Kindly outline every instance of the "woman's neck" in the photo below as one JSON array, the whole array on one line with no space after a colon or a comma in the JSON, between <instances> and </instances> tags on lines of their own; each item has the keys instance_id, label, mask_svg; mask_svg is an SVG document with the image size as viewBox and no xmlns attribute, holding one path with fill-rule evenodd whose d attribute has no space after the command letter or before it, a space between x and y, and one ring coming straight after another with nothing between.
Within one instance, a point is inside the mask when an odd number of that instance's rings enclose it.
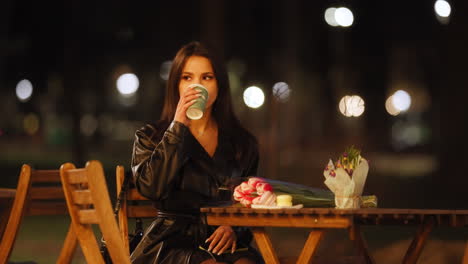
<instances>
[{"instance_id":1,"label":"woman's neck","mask_svg":"<svg viewBox=\"0 0 468 264\"><path fill-rule=\"evenodd\" d=\"M204 134L208 131L216 128L216 123L214 119L212 117L211 113L212 112L207 109L204 113L203 117L201 119L197 120L191 120L190 125L190 129L194 135L196 135L200 136Z\"/></svg>"}]
</instances>

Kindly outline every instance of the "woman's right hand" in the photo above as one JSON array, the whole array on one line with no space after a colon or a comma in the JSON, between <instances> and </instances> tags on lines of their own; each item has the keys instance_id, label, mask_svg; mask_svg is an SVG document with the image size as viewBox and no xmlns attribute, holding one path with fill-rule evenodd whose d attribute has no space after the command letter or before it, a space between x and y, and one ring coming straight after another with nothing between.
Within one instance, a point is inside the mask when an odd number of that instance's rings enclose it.
<instances>
[{"instance_id":1,"label":"woman's right hand","mask_svg":"<svg viewBox=\"0 0 468 264\"><path fill-rule=\"evenodd\" d=\"M190 119L186 117L186 112L188 108L189 107L195 103L194 99L196 99L201 95L200 92L192 87L188 88L186 88L183 93L183 94L180 95L180 98L177 106L175 115L174 120L182 123L188 127L190 123Z\"/></svg>"}]
</instances>

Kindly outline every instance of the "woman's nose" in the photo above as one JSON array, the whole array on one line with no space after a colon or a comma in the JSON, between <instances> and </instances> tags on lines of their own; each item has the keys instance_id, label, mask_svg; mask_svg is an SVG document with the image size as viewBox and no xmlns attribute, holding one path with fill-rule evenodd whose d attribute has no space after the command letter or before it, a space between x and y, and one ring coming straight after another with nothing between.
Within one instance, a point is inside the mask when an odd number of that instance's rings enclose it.
<instances>
[{"instance_id":1,"label":"woman's nose","mask_svg":"<svg viewBox=\"0 0 468 264\"><path fill-rule=\"evenodd\" d=\"M201 78L199 77L194 77L192 81L194 82L192 83L195 83L200 84L201 82Z\"/></svg>"}]
</instances>

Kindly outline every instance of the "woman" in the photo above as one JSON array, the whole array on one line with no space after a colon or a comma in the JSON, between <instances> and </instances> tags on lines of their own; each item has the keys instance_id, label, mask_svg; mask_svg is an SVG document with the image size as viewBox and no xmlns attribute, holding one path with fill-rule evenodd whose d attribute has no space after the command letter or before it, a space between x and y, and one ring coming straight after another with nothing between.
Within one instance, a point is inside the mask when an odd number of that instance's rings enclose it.
<instances>
[{"instance_id":1,"label":"woman","mask_svg":"<svg viewBox=\"0 0 468 264\"><path fill-rule=\"evenodd\" d=\"M256 139L241 126L232 109L227 72L204 46L197 42L191 42L180 49L174 58L167 85L165 102L160 122L156 124L148 124L136 132L132 161L132 169L136 186L142 195L152 200L158 210L158 216L148 228L143 239L132 254L131 258L133 263L225 263L246 264L263 262L256 251L249 246L252 236L248 229L228 226L210 227L199 213L200 207L214 205L230 201L229 183L241 178L256 175L258 163L258 152ZM186 110L199 95L199 91L186 87L196 83L201 84L207 88L209 94L203 117L198 120L187 119Z\"/></svg>"}]
</instances>

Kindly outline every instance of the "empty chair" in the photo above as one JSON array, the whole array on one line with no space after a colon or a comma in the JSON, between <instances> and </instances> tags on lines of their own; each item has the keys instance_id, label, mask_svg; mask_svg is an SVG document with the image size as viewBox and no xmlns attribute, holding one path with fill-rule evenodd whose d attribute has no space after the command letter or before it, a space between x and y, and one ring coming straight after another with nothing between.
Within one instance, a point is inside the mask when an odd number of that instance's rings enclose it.
<instances>
[{"instance_id":1,"label":"empty chair","mask_svg":"<svg viewBox=\"0 0 468 264\"><path fill-rule=\"evenodd\" d=\"M157 215L157 209L153 207L152 202L140 194L133 183L133 179L130 175L126 175L123 166L117 166L116 171L117 195L119 195L125 182L126 183L125 191L122 197L120 208L118 215L119 225L121 236L128 251L130 247L128 237L129 230L128 223L129 219L133 218L137 219L148 218L155 218ZM125 180L126 176L127 178L127 183Z\"/></svg>"},{"instance_id":2,"label":"empty chair","mask_svg":"<svg viewBox=\"0 0 468 264\"><path fill-rule=\"evenodd\" d=\"M72 221L72 227L75 232L87 263L99 264L104 263L101 253L99 249L98 241L92 229L92 224L97 224L106 242L108 251L113 263L130 263L129 254L120 235L118 225L114 216L102 166L99 161L89 161L84 168L77 169L73 164L67 163L61 166L60 171L60 175L69 213Z\"/></svg>"},{"instance_id":3,"label":"empty chair","mask_svg":"<svg viewBox=\"0 0 468 264\"><path fill-rule=\"evenodd\" d=\"M15 243L17 234L24 215L68 215L62 187L61 188L60 174L60 170L33 170L28 164L22 166L16 190L16 194L14 198L0 245L0 264L6 263L10 256ZM56 263L70 263L77 245L76 237L70 225L63 247Z\"/></svg>"}]
</instances>

